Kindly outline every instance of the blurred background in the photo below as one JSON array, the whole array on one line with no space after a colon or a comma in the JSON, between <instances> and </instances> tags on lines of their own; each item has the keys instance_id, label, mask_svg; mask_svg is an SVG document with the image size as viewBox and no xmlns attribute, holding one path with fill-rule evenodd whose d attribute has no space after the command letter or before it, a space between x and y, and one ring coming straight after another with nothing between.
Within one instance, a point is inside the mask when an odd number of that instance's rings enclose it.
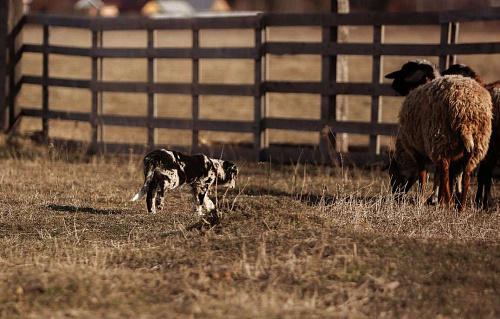
<instances>
[{"instance_id":1,"label":"blurred background","mask_svg":"<svg viewBox=\"0 0 500 319\"><path fill-rule=\"evenodd\" d=\"M72 14L114 16L122 14L133 15L146 15L146 16L163 14L176 15L183 15L203 11L256 11L288 13L286 12L304 13L327 12L330 7L331 0L157 0L66 0L23 0L25 12L41 12L63 14ZM350 0L350 7L352 12L386 11L388 12L452 10L494 6L500 6L500 0L368 0Z\"/></svg>"},{"instance_id":2,"label":"blurred background","mask_svg":"<svg viewBox=\"0 0 500 319\"><path fill-rule=\"evenodd\" d=\"M317 13L330 11L331 0L171 0L156 1L135 0L23 0L25 12L89 17L144 16L159 18L213 15L251 15L259 11L281 13ZM388 12L458 10L500 6L500 0L339 0L339 12L365 12L384 11ZM310 82L322 82L322 56L312 54L267 54L265 58L266 68L265 81ZM321 116L321 94L267 92L265 103L269 117L305 120L319 120ZM236 59L199 59L199 84L237 84L250 85L254 83L254 60ZM249 96L200 95L199 118L209 120L232 120L252 122L254 118L254 98ZM131 92L104 92L100 99L102 114L121 116L143 116L147 114L148 103L147 94ZM440 44L441 27L437 25L411 25L407 26L389 25L384 28L384 44ZM104 81L147 82L147 60L128 58L102 58L101 75ZM254 29L202 29L199 35L199 47L204 48L252 48L255 44ZM88 81L91 77L91 59L86 56L51 54L48 61L48 76L55 78L68 78ZM51 111L88 112L92 103L91 90L50 86L48 100ZM371 55L338 55L339 63L337 82L372 83L373 60ZM163 58L155 60L155 83L179 84L192 83L193 61L187 58ZM266 42L322 43L322 28L319 26L266 27ZM500 21L472 21L460 23L458 43L500 43ZM339 121L353 121L370 123L372 99L369 95L340 95L336 96L339 109L344 108L337 116ZM192 95L156 94L157 116L176 119L190 119L192 115ZM92 32L86 29L51 26L49 44L55 46L89 48L92 44ZM102 32L102 48L148 48L148 39L146 31L116 30ZM486 83L499 80L500 61L497 54L457 55L457 62L469 65L480 74ZM269 143L277 145L309 145L316 148L320 132L269 129ZM147 128L108 125L98 138L112 143L146 143ZM199 140L201 145L253 145L253 133L200 131ZM55 119L50 121L50 137L89 140L91 124ZM155 33L154 48L189 48L193 46L191 30L164 29ZM373 43L374 26L360 26L339 27L339 43ZM192 145L192 134L190 130L156 129L157 139L161 145ZM380 103L380 123L397 124L402 97L382 96ZM24 84L19 94L19 106L42 109L43 92L41 85ZM43 55L39 52L24 52L22 62L22 75L39 77L43 76ZM40 46L43 42L43 26L27 24L22 31L23 44ZM337 141L344 151L363 150L369 146L369 135L349 134L348 141ZM382 57L381 76L393 71L409 60L424 57L391 55ZM21 132L40 132L42 124L39 118L24 118L20 127ZM380 140L382 152L393 148L392 136L381 136ZM429 56L428 60L437 65L438 56ZM390 83L387 79L380 78L382 83Z\"/></svg>"}]
</instances>

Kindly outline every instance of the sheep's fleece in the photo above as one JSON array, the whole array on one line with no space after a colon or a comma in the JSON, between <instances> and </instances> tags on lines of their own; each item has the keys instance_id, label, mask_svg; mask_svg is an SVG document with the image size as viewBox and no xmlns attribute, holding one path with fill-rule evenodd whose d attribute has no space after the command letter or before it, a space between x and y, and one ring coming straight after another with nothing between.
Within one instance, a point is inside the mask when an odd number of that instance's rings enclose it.
<instances>
[{"instance_id":1,"label":"sheep's fleece","mask_svg":"<svg viewBox=\"0 0 500 319\"><path fill-rule=\"evenodd\" d=\"M398 136L402 146L413 158L418 153L432 162L436 163L445 158L456 160L460 158L467 152L471 154L470 164L474 169L487 153L491 132L492 106L490 93L474 80L457 75L451 75L436 79L411 91L404 101L399 115L400 125ZM402 159L398 159L402 153L397 151L395 155L396 162L406 162Z\"/></svg>"}]
</instances>

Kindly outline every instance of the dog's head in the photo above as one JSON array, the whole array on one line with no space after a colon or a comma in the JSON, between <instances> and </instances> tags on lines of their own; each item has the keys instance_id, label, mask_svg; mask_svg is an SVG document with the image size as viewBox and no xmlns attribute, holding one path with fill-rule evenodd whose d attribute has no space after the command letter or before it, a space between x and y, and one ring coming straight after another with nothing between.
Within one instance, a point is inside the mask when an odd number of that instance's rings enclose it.
<instances>
[{"instance_id":1,"label":"dog's head","mask_svg":"<svg viewBox=\"0 0 500 319\"><path fill-rule=\"evenodd\" d=\"M218 160L216 165L217 175L217 186L224 186L230 188L234 188L235 184L238 174L238 169L235 164L228 161Z\"/></svg>"}]
</instances>

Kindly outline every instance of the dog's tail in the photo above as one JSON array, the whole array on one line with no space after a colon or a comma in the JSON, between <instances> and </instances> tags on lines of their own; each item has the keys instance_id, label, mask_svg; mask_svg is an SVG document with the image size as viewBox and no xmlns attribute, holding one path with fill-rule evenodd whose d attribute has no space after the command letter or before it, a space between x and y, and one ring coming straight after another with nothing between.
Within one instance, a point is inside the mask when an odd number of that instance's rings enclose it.
<instances>
[{"instance_id":1,"label":"dog's tail","mask_svg":"<svg viewBox=\"0 0 500 319\"><path fill-rule=\"evenodd\" d=\"M137 194L135 194L131 201L135 201L143 197L146 193L148 189L149 185L153 179L154 175L154 168L151 166L150 165L147 169L147 171L144 184Z\"/></svg>"}]
</instances>

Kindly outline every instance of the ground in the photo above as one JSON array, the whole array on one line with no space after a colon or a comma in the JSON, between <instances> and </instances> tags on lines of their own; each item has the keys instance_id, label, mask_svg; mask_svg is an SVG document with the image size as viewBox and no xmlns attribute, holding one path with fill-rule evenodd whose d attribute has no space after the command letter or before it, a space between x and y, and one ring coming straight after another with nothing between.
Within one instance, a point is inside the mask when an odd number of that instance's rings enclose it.
<instances>
[{"instance_id":1,"label":"ground","mask_svg":"<svg viewBox=\"0 0 500 319\"><path fill-rule=\"evenodd\" d=\"M345 167L325 167L304 163L296 165L241 162L237 189L217 192L220 219L218 223L204 223L192 215L191 197L186 189L169 192L164 210L155 215L146 213L144 201L129 201L143 183L141 157L92 157L49 148L18 145L14 148L6 146L1 147L0 198L0 312L3 317L37 318L41 317L118 318L128 317L233 318L329 317L444 318L470 317L497 318L500 314L500 216L497 200L489 212L478 211L470 207L464 212L425 206L410 192L406 203L398 204L391 198L386 172L363 170Z\"/></svg>"}]
</instances>

